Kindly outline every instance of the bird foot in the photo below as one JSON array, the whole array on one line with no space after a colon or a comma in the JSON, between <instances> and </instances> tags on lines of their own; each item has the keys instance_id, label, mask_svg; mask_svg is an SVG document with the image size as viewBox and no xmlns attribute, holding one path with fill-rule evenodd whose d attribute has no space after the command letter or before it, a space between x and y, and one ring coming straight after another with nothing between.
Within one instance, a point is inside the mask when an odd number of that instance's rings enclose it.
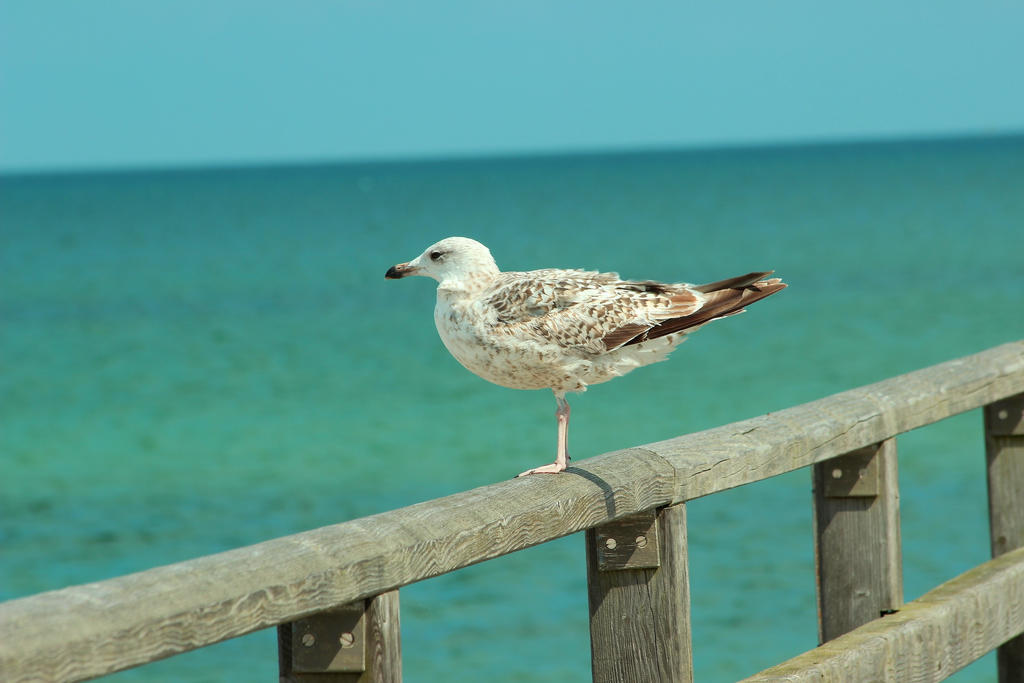
<instances>
[{"instance_id":1,"label":"bird foot","mask_svg":"<svg viewBox=\"0 0 1024 683\"><path fill-rule=\"evenodd\" d=\"M521 477L533 474L558 474L566 469L565 463L554 462L550 464L531 469L521 473L516 477Z\"/></svg>"}]
</instances>

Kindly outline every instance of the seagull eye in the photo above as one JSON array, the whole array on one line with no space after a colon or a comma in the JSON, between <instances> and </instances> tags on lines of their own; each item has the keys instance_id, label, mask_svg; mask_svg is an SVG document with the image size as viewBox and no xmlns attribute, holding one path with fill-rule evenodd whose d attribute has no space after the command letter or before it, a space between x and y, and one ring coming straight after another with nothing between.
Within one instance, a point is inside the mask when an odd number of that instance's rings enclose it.
<instances>
[{"instance_id":1,"label":"seagull eye","mask_svg":"<svg viewBox=\"0 0 1024 683\"><path fill-rule=\"evenodd\" d=\"M430 256L431 260L435 261L440 261L444 253L436 250L431 252L429 256Z\"/></svg>"}]
</instances>

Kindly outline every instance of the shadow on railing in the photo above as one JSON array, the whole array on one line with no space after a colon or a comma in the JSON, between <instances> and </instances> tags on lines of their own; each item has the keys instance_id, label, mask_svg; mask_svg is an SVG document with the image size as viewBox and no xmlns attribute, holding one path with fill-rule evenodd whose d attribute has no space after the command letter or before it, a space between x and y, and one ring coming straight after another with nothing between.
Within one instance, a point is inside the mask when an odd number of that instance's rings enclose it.
<instances>
[{"instance_id":1,"label":"shadow on railing","mask_svg":"<svg viewBox=\"0 0 1024 683\"><path fill-rule=\"evenodd\" d=\"M401 677L398 595L399 587L581 531L586 531L593 678L597 681L692 681L685 501L805 467L813 469L820 647L751 677L750 681L940 681L997 646L1001 682L1024 680L1024 424L1024 342L1016 342L758 418L584 460L561 475L508 481L372 516L101 582L66 588L0 604L0 674L4 681L82 680L126 669L278 625L281 681L398 681ZM903 603L895 436L900 433L984 406L992 551L994 558L908 604Z\"/></svg>"}]
</instances>

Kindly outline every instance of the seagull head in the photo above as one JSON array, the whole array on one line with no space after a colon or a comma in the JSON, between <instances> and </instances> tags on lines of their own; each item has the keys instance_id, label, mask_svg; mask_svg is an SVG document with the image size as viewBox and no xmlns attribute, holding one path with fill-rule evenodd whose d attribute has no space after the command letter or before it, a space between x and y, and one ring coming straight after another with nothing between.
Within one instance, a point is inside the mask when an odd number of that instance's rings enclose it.
<instances>
[{"instance_id":1,"label":"seagull head","mask_svg":"<svg viewBox=\"0 0 1024 683\"><path fill-rule=\"evenodd\" d=\"M447 282L461 282L479 279L488 279L500 273L488 248L476 241L465 237L449 237L430 246L421 255L409 262L396 264L387 270L385 277L389 279L397 279L413 275L425 276L433 278L443 285Z\"/></svg>"}]
</instances>

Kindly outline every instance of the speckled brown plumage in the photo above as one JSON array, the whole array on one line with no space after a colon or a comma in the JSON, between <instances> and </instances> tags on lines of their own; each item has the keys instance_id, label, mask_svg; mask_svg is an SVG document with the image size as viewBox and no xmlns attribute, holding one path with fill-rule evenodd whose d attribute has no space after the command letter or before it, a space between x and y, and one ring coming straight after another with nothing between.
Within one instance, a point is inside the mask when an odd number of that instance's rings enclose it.
<instances>
[{"instance_id":1,"label":"speckled brown plumage","mask_svg":"<svg viewBox=\"0 0 1024 683\"><path fill-rule=\"evenodd\" d=\"M388 270L388 279L420 274L439 280L435 321L440 337L453 356L470 371L493 383L516 389L553 389L559 406L559 448L556 463L527 473L557 471L565 468L568 414L564 393L584 391L588 385L604 382L642 366L662 360L691 332L712 320L742 312L745 307L787 286L764 271L705 285L674 284L620 279L617 274L577 270L547 269L524 272L500 272L485 246L468 238L454 237L440 241L411 262L399 264Z\"/></svg>"}]
</instances>

